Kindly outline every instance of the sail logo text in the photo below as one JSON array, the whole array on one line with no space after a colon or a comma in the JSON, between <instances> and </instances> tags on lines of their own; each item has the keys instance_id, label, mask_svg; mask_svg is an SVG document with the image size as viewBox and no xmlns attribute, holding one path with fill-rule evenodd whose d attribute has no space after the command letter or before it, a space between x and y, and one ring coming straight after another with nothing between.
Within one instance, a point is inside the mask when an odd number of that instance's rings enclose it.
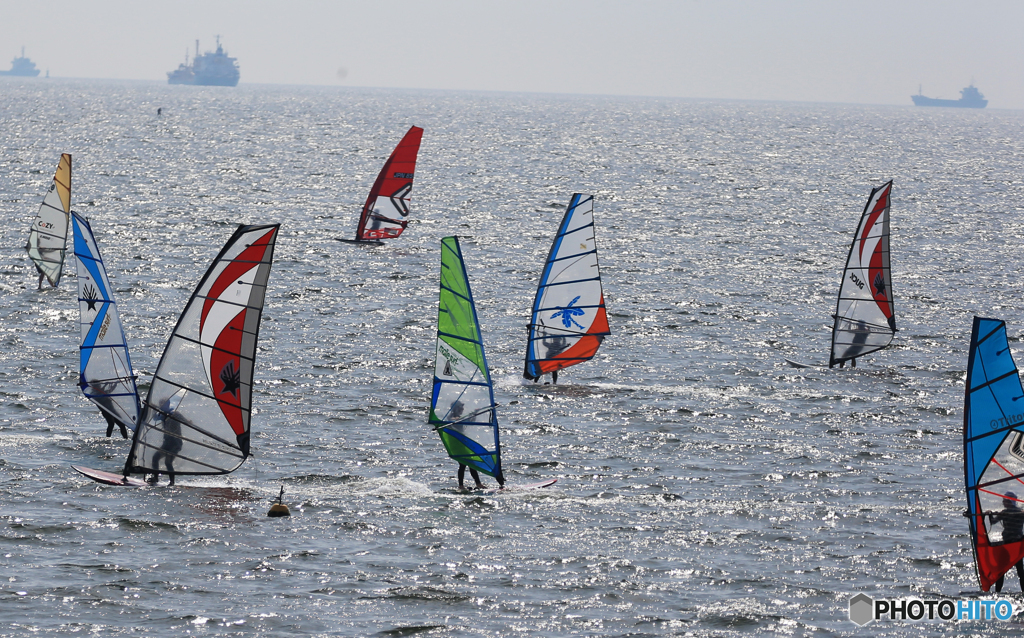
<instances>
[{"instance_id":1,"label":"sail logo text","mask_svg":"<svg viewBox=\"0 0 1024 638\"><path fill-rule=\"evenodd\" d=\"M994 620L1007 621L1015 614L1015 609L1012 601L1005 599L954 599L950 598L927 600L915 598L885 599L873 599L865 594L861 593L849 598L849 620L861 627L873 621L889 620L894 621L959 621L963 620L976 621L981 620L990 621Z\"/></svg>"},{"instance_id":2,"label":"sail logo text","mask_svg":"<svg viewBox=\"0 0 1024 638\"><path fill-rule=\"evenodd\" d=\"M111 320L111 315L107 314L105 317L102 325L98 335L98 340L102 340L104 339Z\"/></svg>"},{"instance_id":3,"label":"sail logo text","mask_svg":"<svg viewBox=\"0 0 1024 638\"><path fill-rule=\"evenodd\" d=\"M851 273L850 278L859 289L863 289L864 287L864 283L859 279L855 273Z\"/></svg>"},{"instance_id":4,"label":"sail logo text","mask_svg":"<svg viewBox=\"0 0 1024 638\"><path fill-rule=\"evenodd\" d=\"M42 220L37 221L37 225L41 228L51 229L55 227L53 223L46 222Z\"/></svg>"},{"instance_id":5,"label":"sail logo text","mask_svg":"<svg viewBox=\"0 0 1024 638\"><path fill-rule=\"evenodd\" d=\"M459 365L462 359L462 357L456 353L450 351L442 345L439 340L438 347L438 351L449 363L451 367L446 366L444 371L448 372L452 369L458 370ZM455 374L448 374L457 378L459 377Z\"/></svg>"},{"instance_id":6,"label":"sail logo text","mask_svg":"<svg viewBox=\"0 0 1024 638\"><path fill-rule=\"evenodd\" d=\"M1009 415L1004 418L994 419L990 421L990 429L995 430L1004 427L1012 427L1021 424L1024 420L1024 414L1019 414L1015 415Z\"/></svg>"}]
</instances>

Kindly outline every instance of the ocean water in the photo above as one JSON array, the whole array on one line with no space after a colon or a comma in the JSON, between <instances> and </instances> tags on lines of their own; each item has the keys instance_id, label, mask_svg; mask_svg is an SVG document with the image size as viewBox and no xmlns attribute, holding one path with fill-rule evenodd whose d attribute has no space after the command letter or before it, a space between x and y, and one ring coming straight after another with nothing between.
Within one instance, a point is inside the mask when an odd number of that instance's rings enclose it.
<instances>
[{"instance_id":1,"label":"ocean water","mask_svg":"<svg viewBox=\"0 0 1024 638\"><path fill-rule=\"evenodd\" d=\"M1006 319L1015 355L1021 360L1024 114L1010 111L573 96L260 86L223 89L126 82L1 79L0 84L0 203L5 215L0 246L0 635L668 636L853 635L862 631L847 619L848 598L857 593L889 598L953 596L978 589L963 508L962 401L972 315ZM35 272L21 247L61 152L73 153L73 208L90 218L114 285L143 390L190 291L237 223L282 223L257 358L252 458L231 476L183 478L176 487L128 489L99 486L70 470L72 463L118 471L129 445L102 436L105 423L77 390L78 332L73 274L56 290L35 291ZM497 495L456 493L455 469L426 420L433 357L440 237L460 235L496 386L506 476L511 485L557 477L553 489ZM558 386L531 386L521 380L526 322L543 259L572 192L594 193L599 249L612 334L594 360L563 373ZM871 188L893 178L892 255L898 334L891 348L864 358L857 369L793 369L782 358L826 362L835 295L852 234ZM406 128L425 127L412 200L413 220L404 236L382 247L344 245L375 174ZM995 635L1024 629L1018 615L1008 623L878 622L865 629L887 635ZM293 517L269 520L264 513L283 484Z\"/></svg>"}]
</instances>

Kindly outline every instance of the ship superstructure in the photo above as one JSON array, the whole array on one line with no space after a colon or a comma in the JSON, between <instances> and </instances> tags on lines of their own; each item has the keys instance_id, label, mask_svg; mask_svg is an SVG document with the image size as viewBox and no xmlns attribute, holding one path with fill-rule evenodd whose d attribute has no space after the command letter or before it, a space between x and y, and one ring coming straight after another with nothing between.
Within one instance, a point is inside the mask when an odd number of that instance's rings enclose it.
<instances>
[{"instance_id":1,"label":"ship superstructure","mask_svg":"<svg viewBox=\"0 0 1024 638\"><path fill-rule=\"evenodd\" d=\"M168 73L168 84L186 84L208 86L237 86L240 74L236 59L228 56L221 45L217 35L217 46L214 52L199 53L199 41L196 39L196 53L191 65L188 64L188 55L186 51L186 62L179 65L178 69Z\"/></svg>"},{"instance_id":2,"label":"ship superstructure","mask_svg":"<svg viewBox=\"0 0 1024 638\"><path fill-rule=\"evenodd\" d=\"M15 57L12 62L12 68L7 71L0 71L0 76L38 77L40 71L32 61L25 56L25 49L23 45L20 57Z\"/></svg>"}]
</instances>

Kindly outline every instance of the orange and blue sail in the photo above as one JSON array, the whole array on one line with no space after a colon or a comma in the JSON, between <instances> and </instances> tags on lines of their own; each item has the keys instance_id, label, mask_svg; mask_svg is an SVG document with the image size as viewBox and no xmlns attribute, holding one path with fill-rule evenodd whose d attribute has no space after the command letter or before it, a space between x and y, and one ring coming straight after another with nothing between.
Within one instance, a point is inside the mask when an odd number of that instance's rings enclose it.
<instances>
[{"instance_id":1,"label":"orange and blue sail","mask_svg":"<svg viewBox=\"0 0 1024 638\"><path fill-rule=\"evenodd\" d=\"M852 243L843 275L835 313L829 367L887 347L891 343L896 331L890 260L890 226L889 221L890 199L893 182L889 182L871 191Z\"/></svg>"},{"instance_id":2,"label":"orange and blue sail","mask_svg":"<svg viewBox=\"0 0 1024 638\"><path fill-rule=\"evenodd\" d=\"M441 267L435 362L431 403L428 422L438 433L450 457L459 463L498 478L502 475L500 444L492 381L487 363L478 319L465 265L457 237L444 237L441 243Z\"/></svg>"},{"instance_id":3,"label":"orange and blue sail","mask_svg":"<svg viewBox=\"0 0 1024 638\"><path fill-rule=\"evenodd\" d=\"M986 591L1006 572L1024 557L1024 539L1020 538L1024 501L1024 390L1008 344L1005 322L999 320L975 317L971 336L965 393L963 440L964 450L964 471L968 517L977 573L982 591Z\"/></svg>"},{"instance_id":4,"label":"orange and blue sail","mask_svg":"<svg viewBox=\"0 0 1024 638\"><path fill-rule=\"evenodd\" d=\"M134 431L140 416L139 397L128 348L113 293L95 236L88 221L77 213L72 212L73 248L77 263L78 289L81 335L79 385L84 395L106 415Z\"/></svg>"},{"instance_id":5,"label":"orange and blue sail","mask_svg":"<svg viewBox=\"0 0 1024 638\"><path fill-rule=\"evenodd\" d=\"M422 128L413 126L407 132L383 166L372 187L361 212L356 232L356 241L377 241L399 237L407 226L410 213L409 202L413 184L416 163L423 132Z\"/></svg>"},{"instance_id":6,"label":"orange and blue sail","mask_svg":"<svg viewBox=\"0 0 1024 638\"><path fill-rule=\"evenodd\" d=\"M587 361L594 357L604 338L610 333L598 260L595 233L593 196L577 193L572 196L545 263L536 294L528 333L524 377L535 381L545 374Z\"/></svg>"}]
</instances>

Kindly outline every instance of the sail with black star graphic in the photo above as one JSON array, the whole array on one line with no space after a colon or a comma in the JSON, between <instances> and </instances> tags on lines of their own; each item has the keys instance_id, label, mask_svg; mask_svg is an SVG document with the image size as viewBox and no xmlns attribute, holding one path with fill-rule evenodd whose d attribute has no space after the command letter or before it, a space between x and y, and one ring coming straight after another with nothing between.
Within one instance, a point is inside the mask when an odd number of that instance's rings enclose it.
<instances>
[{"instance_id":1,"label":"sail with black star graphic","mask_svg":"<svg viewBox=\"0 0 1024 638\"><path fill-rule=\"evenodd\" d=\"M218 474L232 472L249 456L253 376L259 330L279 225L240 226L214 260L186 305L172 333L154 376L124 472L159 472L179 474Z\"/></svg>"},{"instance_id":2,"label":"sail with black star graphic","mask_svg":"<svg viewBox=\"0 0 1024 638\"><path fill-rule=\"evenodd\" d=\"M536 294L528 333L524 377L535 381L545 374L587 361L594 357L605 336L610 335L596 246L593 196L576 193L572 196L545 263Z\"/></svg>"},{"instance_id":3,"label":"sail with black star graphic","mask_svg":"<svg viewBox=\"0 0 1024 638\"><path fill-rule=\"evenodd\" d=\"M872 190L855 234L843 274L834 321L829 367L887 347L896 333L894 303L892 293L890 259L890 198L893 181Z\"/></svg>"},{"instance_id":4,"label":"sail with black star graphic","mask_svg":"<svg viewBox=\"0 0 1024 638\"><path fill-rule=\"evenodd\" d=\"M104 413L133 431L140 417L139 397L128 348L111 285L94 235L88 220L72 211L73 248L77 263L81 336L79 385L84 395Z\"/></svg>"},{"instance_id":5,"label":"sail with black star graphic","mask_svg":"<svg viewBox=\"0 0 1024 638\"><path fill-rule=\"evenodd\" d=\"M71 203L71 154L62 154L52 182L32 224L26 249L39 272L44 275L51 285L56 287L61 279L66 252L67 234L70 223Z\"/></svg>"}]
</instances>

